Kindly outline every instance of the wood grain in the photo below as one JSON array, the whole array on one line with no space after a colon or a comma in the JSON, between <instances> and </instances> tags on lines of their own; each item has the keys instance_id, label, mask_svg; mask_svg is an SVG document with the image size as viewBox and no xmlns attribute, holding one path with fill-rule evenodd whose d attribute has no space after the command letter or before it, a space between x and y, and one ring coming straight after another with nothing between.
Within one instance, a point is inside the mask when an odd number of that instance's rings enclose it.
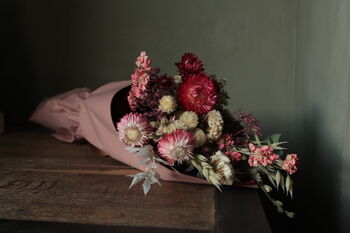
<instances>
[{"instance_id":1,"label":"wood grain","mask_svg":"<svg viewBox=\"0 0 350 233\"><path fill-rule=\"evenodd\" d=\"M125 175L138 173L136 169L127 166L109 157L100 156L86 143L73 144L63 143L58 141L49 135L47 131L40 128L34 128L7 133L0 136L0 232L152 232L271 232L256 191L252 189L226 187L224 192L220 193L210 186L162 181L162 186L153 186L149 194L145 197L140 186L129 189L131 179Z\"/></svg>"},{"instance_id":2,"label":"wood grain","mask_svg":"<svg viewBox=\"0 0 350 233\"><path fill-rule=\"evenodd\" d=\"M59 142L45 132L35 131L11 133L0 137L0 164L1 168L0 175L0 218L10 220L19 220L87 224L141 227L146 228L181 229L207 231L215 231L215 190L210 186L179 183L162 182L162 187L153 186L149 195L144 196L140 186L129 189L131 179L124 175L135 174L137 170L124 165L108 157L102 157L95 154L87 144L69 144Z\"/></svg>"}]
</instances>

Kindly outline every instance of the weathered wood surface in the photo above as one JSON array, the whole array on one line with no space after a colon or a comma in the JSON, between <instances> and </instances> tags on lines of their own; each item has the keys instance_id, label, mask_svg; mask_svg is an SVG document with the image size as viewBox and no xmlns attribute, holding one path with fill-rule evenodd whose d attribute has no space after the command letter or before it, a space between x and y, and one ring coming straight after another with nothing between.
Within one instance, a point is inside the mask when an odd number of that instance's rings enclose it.
<instances>
[{"instance_id":1,"label":"weathered wood surface","mask_svg":"<svg viewBox=\"0 0 350 233\"><path fill-rule=\"evenodd\" d=\"M69 144L60 142L50 136L46 130L31 129L0 135L0 231L7 232L155 232L234 232L236 228L238 232L269 232L269 227L258 197L255 190L238 188L228 189L223 193L218 193L212 186L170 182L163 182L161 187L154 185L148 195L144 196L140 186L128 189L131 179L124 175L137 173L137 170L124 165L108 157L100 156L93 152L88 144Z\"/></svg>"}]
</instances>

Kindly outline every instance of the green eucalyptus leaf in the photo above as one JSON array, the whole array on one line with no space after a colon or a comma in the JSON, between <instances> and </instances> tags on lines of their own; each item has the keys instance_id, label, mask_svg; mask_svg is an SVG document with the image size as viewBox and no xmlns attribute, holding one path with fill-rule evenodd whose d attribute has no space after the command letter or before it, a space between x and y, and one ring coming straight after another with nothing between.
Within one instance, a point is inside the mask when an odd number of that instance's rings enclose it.
<instances>
[{"instance_id":1,"label":"green eucalyptus leaf","mask_svg":"<svg viewBox=\"0 0 350 233\"><path fill-rule=\"evenodd\" d=\"M272 143L278 143L280 138L281 134L274 134L271 136L270 137L272 141Z\"/></svg>"}]
</instances>

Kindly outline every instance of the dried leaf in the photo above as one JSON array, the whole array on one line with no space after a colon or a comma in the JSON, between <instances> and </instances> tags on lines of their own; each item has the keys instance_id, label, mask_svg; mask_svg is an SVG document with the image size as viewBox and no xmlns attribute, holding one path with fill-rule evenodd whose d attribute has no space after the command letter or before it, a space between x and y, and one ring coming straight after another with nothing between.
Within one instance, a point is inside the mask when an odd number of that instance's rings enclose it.
<instances>
[{"instance_id":1,"label":"dried leaf","mask_svg":"<svg viewBox=\"0 0 350 233\"><path fill-rule=\"evenodd\" d=\"M150 181L148 180L150 179L145 179L144 183L142 184L144 193L144 195L147 195L148 191L149 192L151 185Z\"/></svg>"},{"instance_id":2,"label":"dried leaf","mask_svg":"<svg viewBox=\"0 0 350 233\"><path fill-rule=\"evenodd\" d=\"M129 175L129 177L133 177L133 179L130 186L128 187L130 188L138 183L143 179L145 179L146 174L143 172L141 173L139 173L135 175Z\"/></svg>"},{"instance_id":3,"label":"dried leaf","mask_svg":"<svg viewBox=\"0 0 350 233\"><path fill-rule=\"evenodd\" d=\"M277 170L276 174L275 175L275 179L277 187L278 190L280 184L281 184L282 175L281 175L280 171Z\"/></svg>"},{"instance_id":4,"label":"dried leaf","mask_svg":"<svg viewBox=\"0 0 350 233\"><path fill-rule=\"evenodd\" d=\"M286 183L286 190L287 194L291 192L292 188L292 181L289 175L287 175L285 185Z\"/></svg>"},{"instance_id":5,"label":"dried leaf","mask_svg":"<svg viewBox=\"0 0 350 233\"><path fill-rule=\"evenodd\" d=\"M280 138L281 134L275 134L271 136L270 136L272 143L278 143Z\"/></svg>"},{"instance_id":6,"label":"dried leaf","mask_svg":"<svg viewBox=\"0 0 350 233\"><path fill-rule=\"evenodd\" d=\"M272 185L277 189L277 185L276 185L275 181L272 176L268 175L267 176Z\"/></svg>"},{"instance_id":7,"label":"dried leaf","mask_svg":"<svg viewBox=\"0 0 350 233\"><path fill-rule=\"evenodd\" d=\"M293 212L285 211L286 216L290 218L294 218L295 217L295 213Z\"/></svg>"},{"instance_id":8,"label":"dried leaf","mask_svg":"<svg viewBox=\"0 0 350 233\"><path fill-rule=\"evenodd\" d=\"M124 149L126 150L130 153L134 153L139 151L141 149L139 147L135 147L129 146Z\"/></svg>"},{"instance_id":9,"label":"dried leaf","mask_svg":"<svg viewBox=\"0 0 350 233\"><path fill-rule=\"evenodd\" d=\"M263 185L264 190L269 193L269 192L273 191L272 190L271 186L267 185Z\"/></svg>"},{"instance_id":10,"label":"dried leaf","mask_svg":"<svg viewBox=\"0 0 350 233\"><path fill-rule=\"evenodd\" d=\"M286 188L285 187L285 180L282 174L281 177L281 181L280 186L281 186L283 191L285 192Z\"/></svg>"},{"instance_id":11,"label":"dried leaf","mask_svg":"<svg viewBox=\"0 0 350 233\"><path fill-rule=\"evenodd\" d=\"M149 164L151 161L151 159L147 158L143 158L145 159L140 160L139 164L144 165Z\"/></svg>"}]
</instances>

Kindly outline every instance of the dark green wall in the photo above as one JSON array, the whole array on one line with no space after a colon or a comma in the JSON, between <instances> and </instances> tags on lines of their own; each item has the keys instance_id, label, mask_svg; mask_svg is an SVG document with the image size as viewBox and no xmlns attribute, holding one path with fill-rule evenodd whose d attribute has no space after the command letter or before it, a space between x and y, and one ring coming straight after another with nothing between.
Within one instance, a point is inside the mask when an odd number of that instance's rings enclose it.
<instances>
[{"instance_id":1,"label":"dark green wall","mask_svg":"<svg viewBox=\"0 0 350 233\"><path fill-rule=\"evenodd\" d=\"M298 177L298 189L300 193L298 197L300 217L303 224L309 226L309 232L349 232L350 207L350 155L349 151L350 137L350 111L350 5L350 0L310 0L306 1L300 0L298 8L297 42L296 63L295 110L293 119L294 131L292 135L294 146L297 150L303 153L302 170Z\"/></svg>"},{"instance_id":2,"label":"dark green wall","mask_svg":"<svg viewBox=\"0 0 350 233\"><path fill-rule=\"evenodd\" d=\"M134 67L133 62L140 50L147 50L153 60L153 64L162 68L164 72L174 74L175 70L174 62L180 59L182 54L189 51L198 54L205 64L208 71L228 80L228 88L231 98L230 109L239 108L255 113L263 122L267 132L279 130L288 135L289 125L292 110L294 49L296 4L294 0L265 0L215 1L207 0L153 1L92 1L88 0L74 1L69 0L51 1L34 1L11 1L16 15L17 23L13 25L17 32L18 41L22 46L16 50L15 56L22 59L21 73L17 75L17 80L28 84L31 91L26 92L31 100L31 105L43 98L72 88L85 86L93 88L112 81L129 79ZM18 69L18 64L12 64L14 69Z\"/></svg>"}]
</instances>

